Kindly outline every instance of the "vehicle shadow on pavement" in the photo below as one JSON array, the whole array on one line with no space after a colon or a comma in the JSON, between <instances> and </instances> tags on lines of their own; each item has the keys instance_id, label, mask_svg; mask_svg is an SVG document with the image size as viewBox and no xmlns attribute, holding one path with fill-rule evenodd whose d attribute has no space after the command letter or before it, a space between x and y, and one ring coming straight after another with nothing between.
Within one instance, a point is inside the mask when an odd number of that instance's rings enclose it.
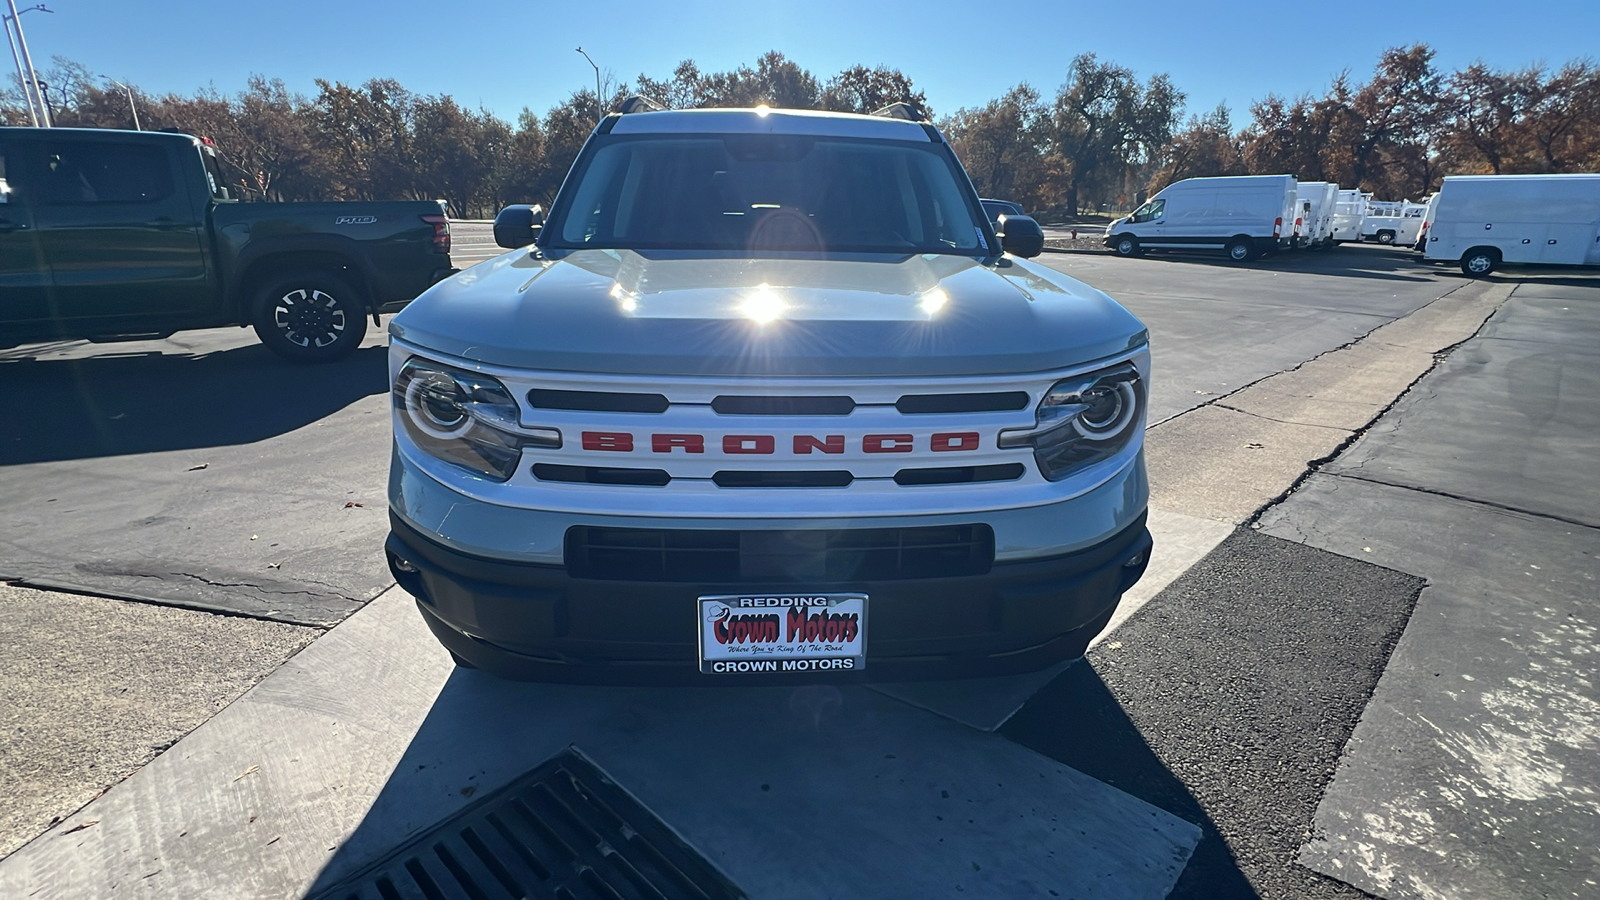
<instances>
[{"instance_id":1,"label":"vehicle shadow on pavement","mask_svg":"<svg viewBox=\"0 0 1600 900\"><path fill-rule=\"evenodd\" d=\"M1204 832L1171 896L1175 898L1259 898L1216 825L1179 777L1159 758L1090 663L1083 659L1061 674L1001 729L1001 734L1196 825Z\"/></svg>"},{"instance_id":2,"label":"vehicle shadow on pavement","mask_svg":"<svg viewBox=\"0 0 1600 900\"><path fill-rule=\"evenodd\" d=\"M655 689L522 684L459 668L449 675L358 825L330 856L304 897L329 900L368 895L373 865L410 840L420 866L459 852L454 832L430 830L569 747L591 760L752 896L1002 896L1034 895L1109 896L1154 900L1167 896L1197 836L1189 826L1123 793L1010 742L900 703L866 688L820 684L793 688ZM543 828L524 809L518 827ZM452 882L437 895L456 897Z\"/></svg>"},{"instance_id":3,"label":"vehicle shadow on pavement","mask_svg":"<svg viewBox=\"0 0 1600 900\"><path fill-rule=\"evenodd\" d=\"M0 466L242 444L263 440L307 426L367 396L387 391L386 347L368 346L337 362L321 365L297 365L285 362L260 345L251 345L196 355L176 353L121 354L61 359L39 359L11 353L0 361L0 407L16 428L0 439Z\"/></svg>"},{"instance_id":4,"label":"vehicle shadow on pavement","mask_svg":"<svg viewBox=\"0 0 1600 900\"><path fill-rule=\"evenodd\" d=\"M1280 254L1241 265L1214 254L1163 252L1147 253L1144 258L1155 261L1186 264L1225 269L1248 269L1289 271L1301 273L1395 281L1424 282L1435 280L1436 268L1409 251L1362 247L1358 248L1340 247L1325 251L1303 251Z\"/></svg>"}]
</instances>

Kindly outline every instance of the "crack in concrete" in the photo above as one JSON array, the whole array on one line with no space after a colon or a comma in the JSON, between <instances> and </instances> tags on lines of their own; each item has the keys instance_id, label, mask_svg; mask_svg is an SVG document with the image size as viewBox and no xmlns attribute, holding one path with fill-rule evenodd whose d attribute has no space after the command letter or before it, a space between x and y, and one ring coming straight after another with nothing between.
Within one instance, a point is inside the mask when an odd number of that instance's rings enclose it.
<instances>
[{"instance_id":1,"label":"crack in concrete","mask_svg":"<svg viewBox=\"0 0 1600 900\"><path fill-rule=\"evenodd\" d=\"M1488 507L1520 514L1534 518L1557 522L1587 529L1600 531L1600 524L1578 520L1555 514L1534 511L1524 508L1440 490L1413 485L1398 483L1349 473L1327 472L1327 476L1366 483L1379 485L1451 499L1480 506Z\"/></svg>"},{"instance_id":2,"label":"crack in concrete","mask_svg":"<svg viewBox=\"0 0 1600 900\"><path fill-rule=\"evenodd\" d=\"M1432 364L1412 381L1392 400L1362 427L1354 431L1327 455L1318 459L1309 461L1306 470L1280 495L1265 504L1242 523L1241 527L1257 529L1261 518L1266 512L1283 503L1313 476L1321 472L1323 467L1335 460L1357 441L1378 425L1430 375L1458 349L1480 336L1489 322L1514 296L1520 283L1481 321L1471 334L1461 340L1434 352ZM1462 285L1442 296L1435 301L1444 299L1467 285ZM1365 460L1356 467L1365 466ZM1403 412L1396 415L1403 419ZM1363 480L1352 476L1352 480Z\"/></svg>"},{"instance_id":3,"label":"crack in concrete","mask_svg":"<svg viewBox=\"0 0 1600 900\"><path fill-rule=\"evenodd\" d=\"M1244 384L1235 389L1156 422L1147 424L1147 430L1156 426L1176 419L1205 407L1217 404L1233 396L1280 375L1298 371L1308 365L1332 354L1337 353L1369 339L1378 331L1386 326L1410 317L1426 309L1477 282L1469 282L1453 288L1421 307L1404 316L1390 319L1376 326L1372 330L1357 336L1344 343L1318 354L1291 367ZM1437 365L1438 353L1448 353L1478 334L1494 313L1492 311L1469 338L1435 353ZM1508 295L1506 301L1502 301L1501 305L1508 301L1511 295L1515 293L1515 289ZM1497 305L1495 312L1501 307ZM1387 408L1379 413L1387 412Z\"/></svg>"},{"instance_id":4,"label":"crack in concrete","mask_svg":"<svg viewBox=\"0 0 1600 900\"><path fill-rule=\"evenodd\" d=\"M1340 427L1307 422L1301 422L1279 419L1220 403L1215 403L1217 407L1268 421L1296 426L1310 427L1343 432L1348 432L1348 430Z\"/></svg>"},{"instance_id":5,"label":"crack in concrete","mask_svg":"<svg viewBox=\"0 0 1600 900\"><path fill-rule=\"evenodd\" d=\"M199 581L209 586L227 588L245 588L254 590L264 594L276 596L303 595L319 597L329 597L330 593L307 590L274 590L255 583L247 582L226 582L214 581L201 575L187 572L174 572L170 574ZM364 602L340 593L333 593L331 596L354 603ZM149 575L142 577L164 578L160 575Z\"/></svg>"}]
</instances>

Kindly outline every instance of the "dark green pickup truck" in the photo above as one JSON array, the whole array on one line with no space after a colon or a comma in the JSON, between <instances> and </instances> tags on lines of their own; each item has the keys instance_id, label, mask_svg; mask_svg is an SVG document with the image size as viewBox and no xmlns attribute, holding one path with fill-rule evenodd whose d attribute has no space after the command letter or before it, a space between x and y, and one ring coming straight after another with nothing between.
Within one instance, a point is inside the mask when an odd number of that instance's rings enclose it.
<instances>
[{"instance_id":1,"label":"dark green pickup truck","mask_svg":"<svg viewBox=\"0 0 1600 900\"><path fill-rule=\"evenodd\" d=\"M0 128L0 347L63 338L109 341L165 337L178 330L251 324L267 347L293 361L329 361L354 350L381 309L408 301L451 272L449 223L441 204L430 201L319 203L239 203L228 197L211 146L188 135L87 129Z\"/></svg>"}]
</instances>

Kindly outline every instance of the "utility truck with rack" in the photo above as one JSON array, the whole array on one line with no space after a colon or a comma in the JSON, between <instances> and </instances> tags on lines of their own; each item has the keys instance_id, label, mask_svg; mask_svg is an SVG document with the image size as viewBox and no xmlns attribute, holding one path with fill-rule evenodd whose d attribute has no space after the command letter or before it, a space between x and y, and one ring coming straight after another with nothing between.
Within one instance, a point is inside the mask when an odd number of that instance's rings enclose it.
<instances>
[{"instance_id":1,"label":"utility truck with rack","mask_svg":"<svg viewBox=\"0 0 1600 900\"><path fill-rule=\"evenodd\" d=\"M620 683L731 683L946 678L1035 670L1082 654L1150 560L1143 439L1150 379L1149 332L1105 293L1027 259L1043 250L1042 230L1030 217L1004 214L992 226L958 160L938 130L901 105L876 116L769 109L644 111L633 101L603 119L583 147L549 211L509 206L496 218L496 240L509 251L436 285L390 322L394 441L390 482L390 569L458 664L525 679Z\"/></svg>"}]
</instances>

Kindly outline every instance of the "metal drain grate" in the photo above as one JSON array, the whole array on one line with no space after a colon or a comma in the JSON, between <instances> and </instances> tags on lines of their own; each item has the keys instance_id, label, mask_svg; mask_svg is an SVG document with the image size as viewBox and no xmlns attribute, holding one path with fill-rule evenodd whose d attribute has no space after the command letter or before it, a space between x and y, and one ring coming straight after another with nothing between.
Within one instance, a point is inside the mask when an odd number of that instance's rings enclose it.
<instances>
[{"instance_id":1,"label":"metal drain grate","mask_svg":"<svg viewBox=\"0 0 1600 900\"><path fill-rule=\"evenodd\" d=\"M740 890L661 821L577 752L568 750L416 838L340 886L317 895L316 900L588 900L656 900L746 898Z\"/></svg>"}]
</instances>

